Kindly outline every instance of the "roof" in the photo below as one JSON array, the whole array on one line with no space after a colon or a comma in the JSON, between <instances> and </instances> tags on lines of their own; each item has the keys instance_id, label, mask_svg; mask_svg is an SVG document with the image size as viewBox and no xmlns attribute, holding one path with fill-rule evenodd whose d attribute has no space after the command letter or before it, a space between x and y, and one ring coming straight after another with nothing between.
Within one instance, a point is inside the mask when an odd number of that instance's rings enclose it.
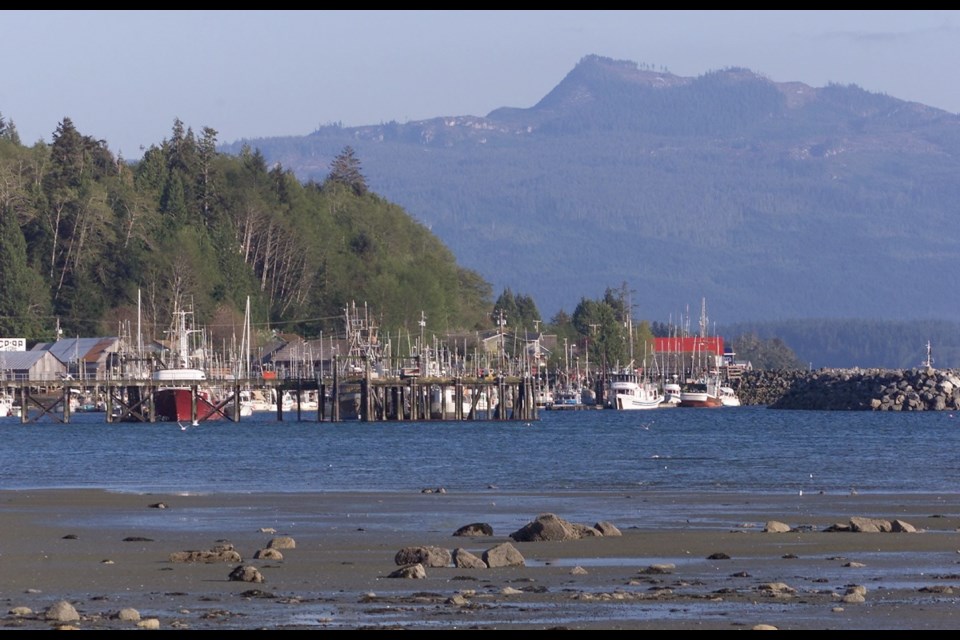
<instances>
[{"instance_id":1,"label":"roof","mask_svg":"<svg viewBox=\"0 0 960 640\"><path fill-rule=\"evenodd\" d=\"M96 361L104 350L117 342L120 338L112 337L96 337L92 338L67 338L51 343L39 343L33 347L33 351L47 350L64 363L75 362L81 359L85 361Z\"/></svg>"},{"instance_id":2,"label":"roof","mask_svg":"<svg viewBox=\"0 0 960 640\"><path fill-rule=\"evenodd\" d=\"M8 351L0 352L0 371L7 370L28 370L34 365L42 359L46 357L55 357L49 351L43 350L34 350L30 351L20 351L14 352Z\"/></svg>"}]
</instances>

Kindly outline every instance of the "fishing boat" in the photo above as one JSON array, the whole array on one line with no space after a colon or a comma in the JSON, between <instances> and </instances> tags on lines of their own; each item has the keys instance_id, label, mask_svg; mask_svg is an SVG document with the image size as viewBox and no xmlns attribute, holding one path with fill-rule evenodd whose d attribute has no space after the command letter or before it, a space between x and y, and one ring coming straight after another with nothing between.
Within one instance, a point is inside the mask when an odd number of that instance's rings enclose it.
<instances>
[{"instance_id":1,"label":"fishing boat","mask_svg":"<svg viewBox=\"0 0 960 640\"><path fill-rule=\"evenodd\" d=\"M648 380L643 380L635 371L625 371L610 373L608 380L608 386L610 393L608 407L618 410L636 410L657 409L664 401L664 395L658 385Z\"/></svg>"},{"instance_id":2,"label":"fishing boat","mask_svg":"<svg viewBox=\"0 0 960 640\"><path fill-rule=\"evenodd\" d=\"M732 387L724 385L718 386L718 392L717 394L723 406L732 406L737 407L741 406L741 402L735 391Z\"/></svg>"},{"instance_id":3,"label":"fishing boat","mask_svg":"<svg viewBox=\"0 0 960 640\"><path fill-rule=\"evenodd\" d=\"M660 407L674 407L679 406L681 399L681 394L682 390L680 384L676 382L668 382L663 385L664 400Z\"/></svg>"},{"instance_id":4,"label":"fishing boat","mask_svg":"<svg viewBox=\"0 0 960 640\"><path fill-rule=\"evenodd\" d=\"M189 345L189 336L197 331L187 327L187 317L191 313L185 310L175 312L174 325L171 330L176 351L173 355L177 365L153 371L150 378L159 385L153 394L153 402L156 419L162 421L190 422L196 424L203 421L221 419L224 415L217 405L208 384L205 371L198 367L191 367L191 357Z\"/></svg>"},{"instance_id":5,"label":"fishing boat","mask_svg":"<svg viewBox=\"0 0 960 640\"><path fill-rule=\"evenodd\" d=\"M699 381L689 384L681 389L679 407L713 408L718 407L722 407L723 403L717 394L716 387L707 383L706 381Z\"/></svg>"}]
</instances>

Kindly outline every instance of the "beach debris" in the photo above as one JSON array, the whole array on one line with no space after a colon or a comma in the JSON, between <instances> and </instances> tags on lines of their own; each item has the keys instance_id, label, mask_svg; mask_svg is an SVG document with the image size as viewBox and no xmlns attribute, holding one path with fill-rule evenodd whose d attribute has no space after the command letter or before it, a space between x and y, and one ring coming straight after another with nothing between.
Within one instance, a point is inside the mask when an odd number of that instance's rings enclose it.
<instances>
[{"instance_id":1,"label":"beach debris","mask_svg":"<svg viewBox=\"0 0 960 640\"><path fill-rule=\"evenodd\" d=\"M421 563L416 563L402 567L401 567L388 575L389 578L394 578L423 579L427 577L425 568Z\"/></svg>"},{"instance_id":2,"label":"beach debris","mask_svg":"<svg viewBox=\"0 0 960 640\"><path fill-rule=\"evenodd\" d=\"M507 586L508 587L503 587L500 591L500 595L516 595L524 593L522 590Z\"/></svg>"},{"instance_id":3,"label":"beach debris","mask_svg":"<svg viewBox=\"0 0 960 640\"><path fill-rule=\"evenodd\" d=\"M492 536L494 532L492 527L489 523L477 522L462 526L453 533L453 536L468 536L472 537L477 536Z\"/></svg>"},{"instance_id":4,"label":"beach debris","mask_svg":"<svg viewBox=\"0 0 960 640\"><path fill-rule=\"evenodd\" d=\"M233 569L230 573L228 577L230 581L238 581L259 583L263 583L265 580L263 576L257 568L249 565L242 565Z\"/></svg>"},{"instance_id":5,"label":"beach debris","mask_svg":"<svg viewBox=\"0 0 960 640\"><path fill-rule=\"evenodd\" d=\"M577 565L571 569L570 574L573 575L587 575L588 571L581 566Z\"/></svg>"},{"instance_id":6,"label":"beach debris","mask_svg":"<svg viewBox=\"0 0 960 640\"><path fill-rule=\"evenodd\" d=\"M452 554L452 559L454 566L458 568L477 569L485 569L487 566L483 559L468 551L462 548L455 548Z\"/></svg>"},{"instance_id":7,"label":"beach debris","mask_svg":"<svg viewBox=\"0 0 960 640\"><path fill-rule=\"evenodd\" d=\"M149 630L156 630L160 629L160 623L159 619L155 618L149 618L141 620L136 624L138 628Z\"/></svg>"},{"instance_id":8,"label":"beach debris","mask_svg":"<svg viewBox=\"0 0 960 640\"><path fill-rule=\"evenodd\" d=\"M272 538L268 543L267 548L272 549L292 549L296 548L296 542L292 537L286 536Z\"/></svg>"},{"instance_id":9,"label":"beach debris","mask_svg":"<svg viewBox=\"0 0 960 640\"><path fill-rule=\"evenodd\" d=\"M403 548L395 554L395 564L401 566L415 564L422 564L428 567L444 567L449 566L452 562L452 556L450 551L444 548L435 546L413 546Z\"/></svg>"},{"instance_id":10,"label":"beach debris","mask_svg":"<svg viewBox=\"0 0 960 640\"><path fill-rule=\"evenodd\" d=\"M123 608L111 617L123 621L140 621L141 617L139 611L133 608Z\"/></svg>"},{"instance_id":11,"label":"beach debris","mask_svg":"<svg viewBox=\"0 0 960 640\"><path fill-rule=\"evenodd\" d=\"M283 554L277 549L268 547L268 548L257 550L254 555L254 559L281 561L284 559Z\"/></svg>"},{"instance_id":12,"label":"beach debris","mask_svg":"<svg viewBox=\"0 0 960 640\"><path fill-rule=\"evenodd\" d=\"M77 611L71 603L65 600L60 600L51 605L44 613L44 619L64 623L79 621L80 617Z\"/></svg>"},{"instance_id":13,"label":"beach debris","mask_svg":"<svg viewBox=\"0 0 960 640\"><path fill-rule=\"evenodd\" d=\"M222 543L216 545L212 550L187 550L170 553L169 560L176 563L189 563L200 562L205 563L228 562L242 562L242 557L235 549L233 545L229 543Z\"/></svg>"},{"instance_id":14,"label":"beach debris","mask_svg":"<svg viewBox=\"0 0 960 640\"><path fill-rule=\"evenodd\" d=\"M864 568L866 565L863 563L852 561L846 563L841 566L848 568Z\"/></svg>"},{"instance_id":15,"label":"beach debris","mask_svg":"<svg viewBox=\"0 0 960 640\"><path fill-rule=\"evenodd\" d=\"M520 566L525 566L525 560L522 554L509 542L505 542L488 549L482 554L482 558L488 567L493 568L497 567Z\"/></svg>"},{"instance_id":16,"label":"beach debris","mask_svg":"<svg viewBox=\"0 0 960 640\"><path fill-rule=\"evenodd\" d=\"M518 530L510 534L510 538L518 542L547 541L561 541L594 537L603 535L598 529L582 524L569 522L551 513L544 513L537 516L534 520Z\"/></svg>"},{"instance_id":17,"label":"beach debris","mask_svg":"<svg viewBox=\"0 0 960 640\"><path fill-rule=\"evenodd\" d=\"M775 521L771 520L766 523L763 530L764 533L786 533L791 531L791 527L787 524L779 521Z\"/></svg>"},{"instance_id":18,"label":"beach debris","mask_svg":"<svg viewBox=\"0 0 960 640\"><path fill-rule=\"evenodd\" d=\"M260 534L261 533L270 534L276 534L277 532L278 531L274 528L270 527L263 527L259 529Z\"/></svg>"}]
</instances>

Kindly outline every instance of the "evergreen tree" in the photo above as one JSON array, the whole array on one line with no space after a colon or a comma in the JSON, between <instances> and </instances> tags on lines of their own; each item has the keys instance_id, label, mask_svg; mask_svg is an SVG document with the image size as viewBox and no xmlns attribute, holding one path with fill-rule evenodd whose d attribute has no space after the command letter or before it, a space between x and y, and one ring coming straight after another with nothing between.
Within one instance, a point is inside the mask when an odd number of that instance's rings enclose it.
<instances>
[{"instance_id":1,"label":"evergreen tree","mask_svg":"<svg viewBox=\"0 0 960 640\"><path fill-rule=\"evenodd\" d=\"M13 121L4 119L1 112L0 115L0 139L8 140L19 146L21 143L19 136Z\"/></svg>"},{"instance_id":2,"label":"evergreen tree","mask_svg":"<svg viewBox=\"0 0 960 640\"><path fill-rule=\"evenodd\" d=\"M331 164L331 171L326 181L341 184L350 187L357 196L364 196L368 190L366 180L361 171L360 161L356 158L354 149L350 146L346 146L340 154L336 156Z\"/></svg>"},{"instance_id":3,"label":"evergreen tree","mask_svg":"<svg viewBox=\"0 0 960 640\"><path fill-rule=\"evenodd\" d=\"M45 296L46 288L39 275L27 265L26 243L23 233L12 211L0 209L0 336L22 337L32 340L44 338L43 320L49 316L49 303Z\"/></svg>"}]
</instances>

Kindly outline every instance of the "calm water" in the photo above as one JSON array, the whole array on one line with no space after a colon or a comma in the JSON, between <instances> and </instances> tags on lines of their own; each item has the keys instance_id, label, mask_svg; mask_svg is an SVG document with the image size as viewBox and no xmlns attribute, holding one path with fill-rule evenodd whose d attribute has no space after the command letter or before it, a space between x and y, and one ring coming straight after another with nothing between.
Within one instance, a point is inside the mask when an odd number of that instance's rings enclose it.
<instances>
[{"instance_id":1,"label":"calm water","mask_svg":"<svg viewBox=\"0 0 960 640\"><path fill-rule=\"evenodd\" d=\"M289 416L279 423L274 416L204 423L182 430L176 423L106 424L103 414L75 414L68 425L49 420L23 425L14 417L0 419L0 489L87 487L129 492L228 492L417 491L431 486L469 493L495 486L502 491L613 491L660 490L775 493L805 491L955 493L960 487L960 418L949 412L899 413L779 411L756 407L714 409L670 409L630 412L604 410L575 412L544 411L537 422L318 423Z\"/></svg>"}]
</instances>

